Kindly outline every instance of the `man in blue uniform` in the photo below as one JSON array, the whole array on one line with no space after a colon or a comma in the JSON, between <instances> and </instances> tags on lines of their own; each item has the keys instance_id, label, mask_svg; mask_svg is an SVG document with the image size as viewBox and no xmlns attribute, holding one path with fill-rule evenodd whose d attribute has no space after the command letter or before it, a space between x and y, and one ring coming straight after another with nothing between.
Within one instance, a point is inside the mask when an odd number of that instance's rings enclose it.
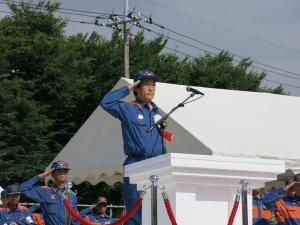
<instances>
[{"instance_id":1,"label":"man in blue uniform","mask_svg":"<svg viewBox=\"0 0 300 225\"><path fill-rule=\"evenodd\" d=\"M272 220L274 213L273 213L263 205L263 200L265 193L263 192L263 188L257 188L259 189L254 189L252 193L253 198L252 201L252 211L253 225L270 225L272 224Z\"/></svg>"},{"instance_id":2,"label":"man in blue uniform","mask_svg":"<svg viewBox=\"0 0 300 225\"><path fill-rule=\"evenodd\" d=\"M113 116L121 121L123 141L124 143L124 153L127 156L123 166L136 162L157 156L163 154L163 143L161 132L157 127L148 133L146 130L152 126L157 119L161 117L157 107L152 101L154 97L156 88L156 81L160 78L152 72L147 70L142 70L133 75L134 83L109 92L105 95L100 104L103 108L105 110ZM124 180L122 192L127 211L130 210L138 197L138 193L135 185L129 183L129 178L124 176ZM141 225L141 209L139 209L137 213L125 224L127 225ZM120 101L131 92L132 90L137 98L131 102Z\"/></svg>"},{"instance_id":3,"label":"man in blue uniform","mask_svg":"<svg viewBox=\"0 0 300 225\"><path fill-rule=\"evenodd\" d=\"M84 209L80 211L80 215L85 218L88 219L89 222L97 223L98 221L101 225L108 224L109 224L114 221L114 219L106 214L107 208L107 199L104 197L99 197L97 200L97 204L92 206L92 207Z\"/></svg>"},{"instance_id":4,"label":"man in blue uniform","mask_svg":"<svg viewBox=\"0 0 300 225\"><path fill-rule=\"evenodd\" d=\"M292 182L287 182L285 186L281 188L276 189L273 191L266 194L263 203L267 206L272 210L277 213L279 219L277 224L284 225L300 225L300 173L295 175Z\"/></svg>"},{"instance_id":5,"label":"man in blue uniform","mask_svg":"<svg viewBox=\"0 0 300 225\"><path fill-rule=\"evenodd\" d=\"M1 192L1 204L0 211L5 210L7 207L7 193L5 189Z\"/></svg>"},{"instance_id":6,"label":"man in blue uniform","mask_svg":"<svg viewBox=\"0 0 300 225\"><path fill-rule=\"evenodd\" d=\"M66 191L65 183L68 179L68 172L70 169L67 163L63 161L58 161L53 163L50 170L43 173L35 176L27 181L21 184L21 190L24 195L33 200L40 203L41 210L45 221L45 225L68 225L70 224L77 225L81 224L73 218L71 218L64 205L62 195L63 192ZM50 175L50 173L54 181L54 187L42 186L37 186L40 180ZM69 191L68 196L70 203L73 209L77 211L77 197L73 192Z\"/></svg>"},{"instance_id":7,"label":"man in blue uniform","mask_svg":"<svg viewBox=\"0 0 300 225\"><path fill-rule=\"evenodd\" d=\"M15 184L7 186L6 191L6 195L7 207L0 212L0 224L3 225L34 225L34 221L33 221L31 213L27 210L23 210L18 206L20 198L20 188L18 184Z\"/></svg>"}]
</instances>

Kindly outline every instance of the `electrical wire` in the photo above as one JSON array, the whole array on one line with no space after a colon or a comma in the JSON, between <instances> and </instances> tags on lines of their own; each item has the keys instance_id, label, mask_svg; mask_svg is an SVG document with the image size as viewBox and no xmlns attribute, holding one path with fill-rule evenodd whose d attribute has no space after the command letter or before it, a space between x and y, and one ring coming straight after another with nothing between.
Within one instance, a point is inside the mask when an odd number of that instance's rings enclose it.
<instances>
[{"instance_id":1,"label":"electrical wire","mask_svg":"<svg viewBox=\"0 0 300 225\"><path fill-rule=\"evenodd\" d=\"M105 15L109 16L112 15L112 13L107 13L92 11L82 10L67 8L59 7L58 12L62 12L60 11L59 10L75 12L79 12L92 14ZM12 0L10 0L8 4L8 2L2 1L0 1L0 3L3 3L8 5L10 3L15 3L13 4L21 5L23 2ZM30 3L28 4L31 6L39 6L38 4ZM113 14L115 16L122 16L124 15L118 14Z\"/></svg>"},{"instance_id":2,"label":"electrical wire","mask_svg":"<svg viewBox=\"0 0 300 225\"><path fill-rule=\"evenodd\" d=\"M290 52L296 53L300 53L300 50L292 49L274 42L268 41L258 37L252 35L246 34L237 30L223 26L195 16L193 16L189 14L167 6L160 3L149 0L142 0L145 2L150 3L159 7L161 7L167 9L176 13L187 17L193 19L210 25L226 31L229 32L237 34L241 36L247 37L247 38L262 42L263 43L279 48L286 50Z\"/></svg>"},{"instance_id":3,"label":"electrical wire","mask_svg":"<svg viewBox=\"0 0 300 225\"><path fill-rule=\"evenodd\" d=\"M215 55L218 54L201 48L200 47L189 44L175 38L171 37L165 35L150 29L149 28L139 27L140 28L144 29L149 32L153 32L157 34L157 35L161 35L164 36L164 37L177 42L202 51L206 53L210 53ZM292 77L288 75L279 73L275 71L268 70L264 68L259 67L252 65L251 66L251 67L262 70L262 71L287 77L294 79L299 80L298 78ZM286 83L278 82L273 80L267 79L263 79L266 81L279 84L285 86L287 86L295 88L300 88L299 86L291 85ZM197 57L184 53L175 49L173 49L167 46L164 46L164 48L180 54L188 56L188 57L197 58ZM68 21L76 23L88 24L93 25L98 25L96 24L91 22L74 20L68 20ZM3 11L0 10L0 12L11 14L11 12ZM69 9L71 10L78 11L74 9L73 9ZM234 60L235 62L239 62L240 61ZM164 26L159 25L162 27ZM2 3L1 0L0 3ZM243 59L245 59L244 56ZM97 17L92 17L95 18ZM167 29L169 28L164 28Z\"/></svg>"},{"instance_id":4,"label":"electrical wire","mask_svg":"<svg viewBox=\"0 0 300 225\"><path fill-rule=\"evenodd\" d=\"M196 42L203 45L214 49L220 51L225 51L236 57L240 58L241 59L246 59L249 57L245 57L238 54L232 53L231 51L225 50L210 44L204 42L197 39L191 37L187 35L183 34L171 29L157 23L153 22L151 23L161 28L177 35L185 38ZM253 60L250 60L254 63L267 67L283 72L291 74L296 76L300 76L300 74L299 73L291 72L287 70L283 69L270 65L263 63L259 61L251 59ZM144 17L146 16L144 15L143 15Z\"/></svg>"},{"instance_id":5,"label":"electrical wire","mask_svg":"<svg viewBox=\"0 0 300 225\"><path fill-rule=\"evenodd\" d=\"M161 35L166 38L174 41L181 44L191 47L195 49L197 49L204 52L204 53L208 53L212 54L217 55L217 53L210 51L204 49L194 45L190 44L178 39L168 36L167 36L162 33L157 32L157 31L146 28L145 30L149 32L151 32L157 34L157 35ZM266 72L270 72L271 73L279 76L286 77L297 80L300 80L300 78L291 76L286 74L275 71L268 69L260 67L255 65L251 65L251 67L262 70ZM239 61L235 59L232 60L238 63L239 63ZM142 29L144 27L137 26ZM247 58L243 58L241 59L245 59ZM299 75L300 77L300 74Z\"/></svg>"}]
</instances>

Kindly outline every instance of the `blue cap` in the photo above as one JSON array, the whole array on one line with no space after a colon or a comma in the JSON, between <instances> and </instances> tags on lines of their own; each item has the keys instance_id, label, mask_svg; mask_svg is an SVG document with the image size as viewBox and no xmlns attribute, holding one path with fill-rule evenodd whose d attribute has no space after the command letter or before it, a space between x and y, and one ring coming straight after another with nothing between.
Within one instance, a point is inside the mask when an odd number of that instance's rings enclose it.
<instances>
[{"instance_id":1,"label":"blue cap","mask_svg":"<svg viewBox=\"0 0 300 225\"><path fill-rule=\"evenodd\" d=\"M67 163L63 161L55 161L57 162L53 162L51 166L51 169L55 170L59 169L63 169L70 170L70 169Z\"/></svg>"},{"instance_id":2,"label":"blue cap","mask_svg":"<svg viewBox=\"0 0 300 225\"><path fill-rule=\"evenodd\" d=\"M4 190L2 190L1 194L1 198L3 198L7 197L7 192L4 188Z\"/></svg>"},{"instance_id":3,"label":"blue cap","mask_svg":"<svg viewBox=\"0 0 300 225\"><path fill-rule=\"evenodd\" d=\"M134 82L135 82L139 80L148 79L153 79L154 81L158 81L159 79L160 78L151 71L147 70L141 70L139 71L135 74L134 73L133 78Z\"/></svg>"},{"instance_id":4,"label":"blue cap","mask_svg":"<svg viewBox=\"0 0 300 225\"><path fill-rule=\"evenodd\" d=\"M300 183L300 173L299 173L295 175L293 179L293 182Z\"/></svg>"},{"instance_id":5,"label":"blue cap","mask_svg":"<svg viewBox=\"0 0 300 225\"><path fill-rule=\"evenodd\" d=\"M8 185L5 190L6 190L6 194L8 195L13 194L19 194L21 193L19 184L11 184L13 185Z\"/></svg>"},{"instance_id":6,"label":"blue cap","mask_svg":"<svg viewBox=\"0 0 300 225\"><path fill-rule=\"evenodd\" d=\"M291 179L289 179L285 181L285 186L290 184L294 181Z\"/></svg>"}]
</instances>

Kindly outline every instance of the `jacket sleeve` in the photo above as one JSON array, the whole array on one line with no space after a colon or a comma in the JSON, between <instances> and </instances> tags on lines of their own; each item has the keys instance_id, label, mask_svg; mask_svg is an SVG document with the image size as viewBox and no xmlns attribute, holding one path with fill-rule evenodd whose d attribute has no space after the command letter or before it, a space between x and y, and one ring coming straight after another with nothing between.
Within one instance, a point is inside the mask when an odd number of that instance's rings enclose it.
<instances>
[{"instance_id":1,"label":"jacket sleeve","mask_svg":"<svg viewBox=\"0 0 300 225\"><path fill-rule=\"evenodd\" d=\"M37 205L35 204L33 205L29 207L28 206L28 211L31 213L33 213L40 208L40 205Z\"/></svg>"},{"instance_id":2,"label":"jacket sleeve","mask_svg":"<svg viewBox=\"0 0 300 225\"><path fill-rule=\"evenodd\" d=\"M4 213L0 211L0 225L1 225L5 224L4 217Z\"/></svg>"},{"instance_id":3,"label":"jacket sleeve","mask_svg":"<svg viewBox=\"0 0 300 225\"><path fill-rule=\"evenodd\" d=\"M273 191L266 193L263 199L263 203L266 207L272 211L276 211L276 209L275 202L279 199L283 197L285 192L283 189L284 188L278 188Z\"/></svg>"},{"instance_id":4,"label":"jacket sleeve","mask_svg":"<svg viewBox=\"0 0 300 225\"><path fill-rule=\"evenodd\" d=\"M81 217L86 217L91 211L91 209L90 208L86 208L81 210L80 211L79 213Z\"/></svg>"},{"instance_id":5,"label":"jacket sleeve","mask_svg":"<svg viewBox=\"0 0 300 225\"><path fill-rule=\"evenodd\" d=\"M28 211L24 211L23 210L21 219L16 220L15 222L20 225L34 225L34 221L32 217L32 214Z\"/></svg>"},{"instance_id":6,"label":"jacket sleeve","mask_svg":"<svg viewBox=\"0 0 300 225\"><path fill-rule=\"evenodd\" d=\"M124 109L125 108L124 103L124 102L120 100L127 96L130 92L127 86L124 86L120 88L107 93L103 98L100 104L102 108L113 116L121 120L123 119Z\"/></svg>"},{"instance_id":7,"label":"jacket sleeve","mask_svg":"<svg viewBox=\"0 0 300 225\"><path fill-rule=\"evenodd\" d=\"M48 192L49 191L47 187L40 187L36 186L39 181L40 181L40 177L37 175L35 176L21 184L20 187L22 194L35 201L40 202L44 202L45 197Z\"/></svg>"}]
</instances>

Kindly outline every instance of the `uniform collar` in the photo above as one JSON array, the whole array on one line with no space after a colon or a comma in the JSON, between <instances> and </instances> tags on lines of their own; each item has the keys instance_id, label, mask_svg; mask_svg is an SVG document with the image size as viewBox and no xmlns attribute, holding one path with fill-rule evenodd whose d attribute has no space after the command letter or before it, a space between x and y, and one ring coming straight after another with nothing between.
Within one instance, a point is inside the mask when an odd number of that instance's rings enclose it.
<instances>
[{"instance_id":1,"label":"uniform collar","mask_svg":"<svg viewBox=\"0 0 300 225\"><path fill-rule=\"evenodd\" d=\"M22 211L19 207L18 205L15 209L6 208L6 209L8 213L16 211L14 212L21 212Z\"/></svg>"},{"instance_id":2,"label":"uniform collar","mask_svg":"<svg viewBox=\"0 0 300 225\"><path fill-rule=\"evenodd\" d=\"M146 105L141 99L137 98L136 97L136 101L141 107L142 108L147 108L148 109L147 103ZM157 107L155 103L151 101L151 105L152 105L154 110L157 111Z\"/></svg>"},{"instance_id":3,"label":"uniform collar","mask_svg":"<svg viewBox=\"0 0 300 225\"><path fill-rule=\"evenodd\" d=\"M108 218L110 217L106 214L104 215L100 215L99 212L96 212L97 215L102 218Z\"/></svg>"}]
</instances>

